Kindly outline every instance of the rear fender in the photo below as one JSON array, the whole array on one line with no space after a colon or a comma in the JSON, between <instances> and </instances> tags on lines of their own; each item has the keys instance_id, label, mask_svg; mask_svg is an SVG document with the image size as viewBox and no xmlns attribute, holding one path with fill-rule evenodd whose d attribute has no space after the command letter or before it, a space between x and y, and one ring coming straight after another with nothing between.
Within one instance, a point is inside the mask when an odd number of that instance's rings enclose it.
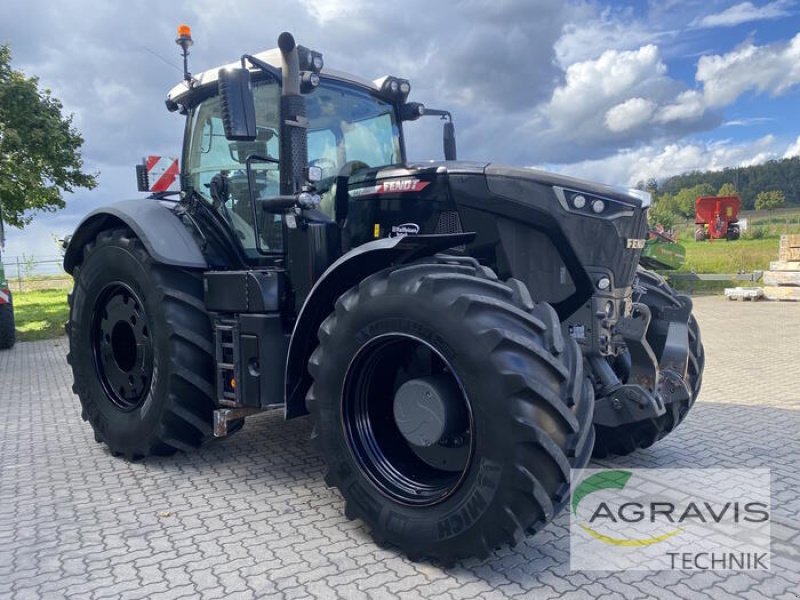
<instances>
[{"instance_id":1,"label":"rear fender","mask_svg":"<svg viewBox=\"0 0 800 600\"><path fill-rule=\"evenodd\" d=\"M127 227L140 239L153 260L159 263L180 267L204 269L208 268L207 262L196 241L177 215L170 209L153 199L133 199L116 203L93 211L79 225L67 246L64 259L64 270L71 274L82 259L84 246L93 240L103 230L120 226Z\"/></svg>"},{"instance_id":2,"label":"rear fender","mask_svg":"<svg viewBox=\"0 0 800 600\"><path fill-rule=\"evenodd\" d=\"M325 271L313 287L303 305L296 321L289 348L286 367L286 389L285 417L289 419L307 414L305 396L311 384L311 379L307 369L307 361L318 344L317 331L322 322L334 309L336 300L346 291L371 274L393 265L405 264L472 241L474 233L439 235L421 235L379 239L359 246L342 256Z\"/></svg>"}]
</instances>

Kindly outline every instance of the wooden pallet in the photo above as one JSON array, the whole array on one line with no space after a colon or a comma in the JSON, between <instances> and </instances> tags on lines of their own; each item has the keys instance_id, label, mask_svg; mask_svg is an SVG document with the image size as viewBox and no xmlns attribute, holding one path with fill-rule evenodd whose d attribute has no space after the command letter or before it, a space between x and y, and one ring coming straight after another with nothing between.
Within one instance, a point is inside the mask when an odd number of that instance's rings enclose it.
<instances>
[{"instance_id":1,"label":"wooden pallet","mask_svg":"<svg viewBox=\"0 0 800 600\"><path fill-rule=\"evenodd\" d=\"M781 247L800 247L800 234L783 234L780 238L780 243Z\"/></svg>"},{"instance_id":2,"label":"wooden pallet","mask_svg":"<svg viewBox=\"0 0 800 600\"><path fill-rule=\"evenodd\" d=\"M765 295L761 287L736 287L734 288L725 288L724 293L729 300L750 301L756 301L762 298Z\"/></svg>"},{"instance_id":3,"label":"wooden pallet","mask_svg":"<svg viewBox=\"0 0 800 600\"><path fill-rule=\"evenodd\" d=\"M800 301L800 234L787 234L780 237L778 262L770 262L770 270L763 273L763 286L764 297L770 300L783 300Z\"/></svg>"},{"instance_id":4,"label":"wooden pallet","mask_svg":"<svg viewBox=\"0 0 800 600\"><path fill-rule=\"evenodd\" d=\"M800 272L800 261L792 261L786 262L778 261L770 262L770 271L796 271Z\"/></svg>"},{"instance_id":5,"label":"wooden pallet","mask_svg":"<svg viewBox=\"0 0 800 600\"><path fill-rule=\"evenodd\" d=\"M800 234L787 234L781 236L779 246L779 254L778 258L780 262L789 262L800 261Z\"/></svg>"},{"instance_id":6,"label":"wooden pallet","mask_svg":"<svg viewBox=\"0 0 800 600\"><path fill-rule=\"evenodd\" d=\"M763 283L768 286L800 286L800 271L768 271L763 273Z\"/></svg>"},{"instance_id":7,"label":"wooden pallet","mask_svg":"<svg viewBox=\"0 0 800 600\"><path fill-rule=\"evenodd\" d=\"M769 300L800 301L800 287L780 286L763 286L764 297Z\"/></svg>"},{"instance_id":8,"label":"wooden pallet","mask_svg":"<svg viewBox=\"0 0 800 600\"><path fill-rule=\"evenodd\" d=\"M783 262L787 262L800 261L800 248L787 247L779 249L779 261Z\"/></svg>"}]
</instances>

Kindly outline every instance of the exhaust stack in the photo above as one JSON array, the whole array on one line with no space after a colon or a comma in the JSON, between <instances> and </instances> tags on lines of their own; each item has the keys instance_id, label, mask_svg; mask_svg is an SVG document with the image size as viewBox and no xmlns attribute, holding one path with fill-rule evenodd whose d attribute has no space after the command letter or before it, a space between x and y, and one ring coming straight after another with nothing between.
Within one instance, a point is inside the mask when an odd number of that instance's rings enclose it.
<instances>
[{"instance_id":1,"label":"exhaust stack","mask_svg":"<svg viewBox=\"0 0 800 600\"><path fill-rule=\"evenodd\" d=\"M282 94L280 104L281 125L280 138L280 191L282 195L296 194L300 191L305 181L304 171L308 162L307 145L307 121L305 98L301 95L300 84L300 70L298 48L292 34L285 32L278 37L278 44L282 58Z\"/></svg>"}]
</instances>

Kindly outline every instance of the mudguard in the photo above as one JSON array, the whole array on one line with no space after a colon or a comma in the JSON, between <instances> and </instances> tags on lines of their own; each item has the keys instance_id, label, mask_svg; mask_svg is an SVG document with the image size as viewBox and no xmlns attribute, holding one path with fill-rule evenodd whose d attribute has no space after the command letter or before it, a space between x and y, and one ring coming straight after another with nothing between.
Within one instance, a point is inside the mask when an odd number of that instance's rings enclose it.
<instances>
[{"instance_id":1,"label":"mudguard","mask_svg":"<svg viewBox=\"0 0 800 600\"><path fill-rule=\"evenodd\" d=\"M359 246L342 256L327 269L317 281L305 301L297 318L291 339L286 366L286 387L285 418L289 419L307 414L305 396L311 384L311 380L307 370L307 362L318 343L317 332L321 323L334 309L336 300L346 291L371 274L393 265L405 264L472 241L475 233L460 233L441 235L421 235L379 239Z\"/></svg>"},{"instance_id":2,"label":"mudguard","mask_svg":"<svg viewBox=\"0 0 800 600\"><path fill-rule=\"evenodd\" d=\"M93 211L78 226L67 247L64 259L64 270L72 275L74 267L81 262L83 247L95 238L100 231L113 227L126 226L131 229L142 242L152 258L159 263L181 267L204 269L208 268L207 262L193 237L175 213L155 199L133 199L119 202Z\"/></svg>"}]
</instances>

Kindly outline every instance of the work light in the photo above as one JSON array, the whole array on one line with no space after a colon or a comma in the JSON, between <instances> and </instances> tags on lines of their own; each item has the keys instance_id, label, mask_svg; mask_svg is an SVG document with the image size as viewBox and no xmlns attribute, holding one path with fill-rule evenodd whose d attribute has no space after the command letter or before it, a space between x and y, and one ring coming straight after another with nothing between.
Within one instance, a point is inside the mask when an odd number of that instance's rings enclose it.
<instances>
[{"instance_id":1,"label":"work light","mask_svg":"<svg viewBox=\"0 0 800 600\"><path fill-rule=\"evenodd\" d=\"M374 81L375 85L379 88L381 95L393 102L405 102L410 92L411 88L409 81L391 76L386 76Z\"/></svg>"},{"instance_id":2,"label":"work light","mask_svg":"<svg viewBox=\"0 0 800 600\"><path fill-rule=\"evenodd\" d=\"M303 46L297 46L299 63L301 69L318 73L323 69L324 63L322 54L318 52L309 49Z\"/></svg>"}]
</instances>

